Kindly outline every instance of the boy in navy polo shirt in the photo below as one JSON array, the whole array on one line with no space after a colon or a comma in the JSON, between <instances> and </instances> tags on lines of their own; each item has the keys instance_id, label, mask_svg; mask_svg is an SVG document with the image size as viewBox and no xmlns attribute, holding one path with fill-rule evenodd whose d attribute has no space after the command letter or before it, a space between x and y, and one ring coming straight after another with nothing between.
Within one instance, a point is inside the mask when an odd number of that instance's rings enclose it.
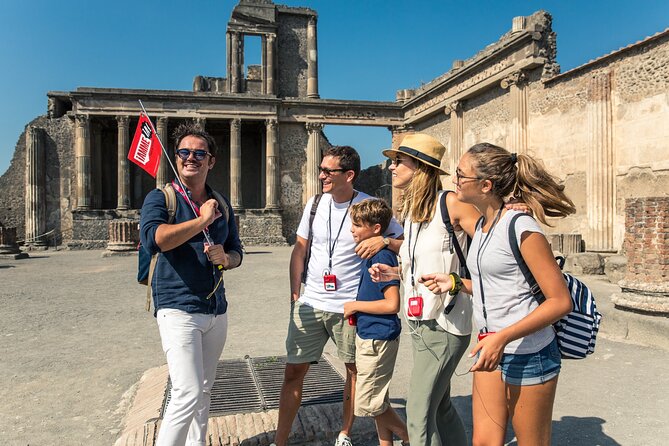
<instances>
[{"instance_id":1,"label":"boy in navy polo shirt","mask_svg":"<svg viewBox=\"0 0 669 446\"><path fill-rule=\"evenodd\" d=\"M384 282L373 283L368 270L373 264L381 263L393 266L398 266L396 255L385 247L365 263L362 269L362 273L356 301L345 303L344 308L344 318L356 319L357 325L355 364L357 371L354 412L356 416L372 416L375 420L380 446L393 446L393 432L407 445L409 441L406 425L389 404L389 386L393 372L398 350L401 325L397 314L400 308L399 278ZM351 232L356 243L371 237L383 234L391 220L392 212L384 200L376 199L367 199L351 206L350 211L352 225Z\"/></svg>"}]
</instances>

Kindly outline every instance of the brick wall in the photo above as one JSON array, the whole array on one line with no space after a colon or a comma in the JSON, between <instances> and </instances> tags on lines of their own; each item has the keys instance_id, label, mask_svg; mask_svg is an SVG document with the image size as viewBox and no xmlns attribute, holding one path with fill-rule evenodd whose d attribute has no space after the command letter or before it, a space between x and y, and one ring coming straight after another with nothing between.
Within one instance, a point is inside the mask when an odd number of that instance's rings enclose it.
<instances>
[{"instance_id":1,"label":"brick wall","mask_svg":"<svg viewBox=\"0 0 669 446\"><path fill-rule=\"evenodd\" d=\"M635 288L648 291L661 291L657 287L668 288L669 276L669 197L647 197L647 198L626 199L626 212L625 235L623 250L628 259L625 281L636 285Z\"/></svg>"}]
</instances>

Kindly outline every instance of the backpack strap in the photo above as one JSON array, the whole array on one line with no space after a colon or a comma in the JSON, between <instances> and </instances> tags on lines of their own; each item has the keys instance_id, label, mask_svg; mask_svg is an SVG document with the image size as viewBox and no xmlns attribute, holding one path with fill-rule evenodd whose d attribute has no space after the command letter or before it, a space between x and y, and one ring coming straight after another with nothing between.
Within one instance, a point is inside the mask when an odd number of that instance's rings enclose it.
<instances>
[{"instance_id":1,"label":"backpack strap","mask_svg":"<svg viewBox=\"0 0 669 446\"><path fill-rule=\"evenodd\" d=\"M218 208L221 213L225 219L226 223L229 219L230 211L227 201L220 193L212 189L212 195L214 199L218 202Z\"/></svg>"},{"instance_id":2,"label":"backpack strap","mask_svg":"<svg viewBox=\"0 0 669 446\"><path fill-rule=\"evenodd\" d=\"M541 292L541 290L523 258L517 239L517 233L515 227L516 220L521 217L525 216L532 218L529 214L520 213L513 216L509 224L509 243L515 259L522 273L530 287L531 292L535 298L540 304L544 302L545 298Z\"/></svg>"},{"instance_id":3,"label":"backpack strap","mask_svg":"<svg viewBox=\"0 0 669 446\"><path fill-rule=\"evenodd\" d=\"M461 277L469 279L471 277L466 266L466 259L458 240L457 239L454 228L451 222L447 204L447 195L453 191L444 191L440 197L440 208L443 222L449 235L451 248L454 249L459 260L460 266L460 272ZM448 306L444 310L444 314L450 314L456 303L457 293L451 300ZM470 245L470 239L467 235L467 244Z\"/></svg>"},{"instance_id":4,"label":"backpack strap","mask_svg":"<svg viewBox=\"0 0 669 446\"><path fill-rule=\"evenodd\" d=\"M440 198L442 219L451 240L451 245L456 252L463 272L462 277L469 279L470 275L466 265L466 259L455 234L455 231L450 219L447 203L447 195L454 191L445 191ZM467 236L468 246L471 241L471 237Z\"/></svg>"},{"instance_id":5,"label":"backpack strap","mask_svg":"<svg viewBox=\"0 0 669 446\"><path fill-rule=\"evenodd\" d=\"M168 213L168 219L167 224L171 224L174 220L176 213L177 205L177 201L176 192L171 183L168 183L161 189L165 197L166 202L166 206Z\"/></svg>"},{"instance_id":6,"label":"backpack strap","mask_svg":"<svg viewBox=\"0 0 669 446\"><path fill-rule=\"evenodd\" d=\"M318 206L323 194L316 194L314 198L310 211L309 222L309 231L307 243L307 247L302 275L302 283L306 284L308 265L310 259L311 251L311 247L313 236L312 226Z\"/></svg>"},{"instance_id":7,"label":"backpack strap","mask_svg":"<svg viewBox=\"0 0 669 446\"><path fill-rule=\"evenodd\" d=\"M164 194L168 216L167 224L172 224L175 218L177 205L177 201L176 192L170 183L166 183L164 187L160 189ZM147 279L147 295L145 308L147 312L150 312L152 299L152 279L158 259L159 253L155 253L151 257Z\"/></svg>"}]
</instances>

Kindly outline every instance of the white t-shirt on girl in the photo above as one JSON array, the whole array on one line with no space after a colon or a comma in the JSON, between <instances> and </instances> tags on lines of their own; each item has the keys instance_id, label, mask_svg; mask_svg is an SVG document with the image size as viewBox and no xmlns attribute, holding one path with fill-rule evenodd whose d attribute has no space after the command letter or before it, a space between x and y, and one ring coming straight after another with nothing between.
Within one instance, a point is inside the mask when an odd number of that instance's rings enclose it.
<instances>
[{"instance_id":1,"label":"white t-shirt on girl","mask_svg":"<svg viewBox=\"0 0 669 446\"><path fill-rule=\"evenodd\" d=\"M467 258L467 265L472 277L474 317L479 329L487 326L488 332L496 332L522 319L537 307L538 303L531 293L530 288L515 259L509 243L509 224L512 218L519 211L507 210L488 233L483 233L480 223L477 227ZM505 348L504 353L513 354L522 354L535 353L550 343L555 335L552 327L548 326L534 333L511 342ZM526 232L535 232L543 234L541 227L532 217L520 217L515 221L517 241L519 247L522 234ZM481 283L483 284L487 322L484 318L482 302Z\"/></svg>"}]
</instances>

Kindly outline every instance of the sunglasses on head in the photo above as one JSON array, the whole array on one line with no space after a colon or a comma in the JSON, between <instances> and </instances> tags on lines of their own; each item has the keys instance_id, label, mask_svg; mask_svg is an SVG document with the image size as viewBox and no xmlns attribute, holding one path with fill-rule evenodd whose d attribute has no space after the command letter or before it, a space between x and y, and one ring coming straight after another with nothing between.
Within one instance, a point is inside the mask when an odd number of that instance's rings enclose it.
<instances>
[{"instance_id":1,"label":"sunglasses on head","mask_svg":"<svg viewBox=\"0 0 669 446\"><path fill-rule=\"evenodd\" d=\"M181 148L176 151L176 154L184 161L188 159L191 153L192 153L195 160L200 161L204 160L208 156L213 156L208 151L201 149L193 150L185 148Z\"/></svg>"}]
</instances>

